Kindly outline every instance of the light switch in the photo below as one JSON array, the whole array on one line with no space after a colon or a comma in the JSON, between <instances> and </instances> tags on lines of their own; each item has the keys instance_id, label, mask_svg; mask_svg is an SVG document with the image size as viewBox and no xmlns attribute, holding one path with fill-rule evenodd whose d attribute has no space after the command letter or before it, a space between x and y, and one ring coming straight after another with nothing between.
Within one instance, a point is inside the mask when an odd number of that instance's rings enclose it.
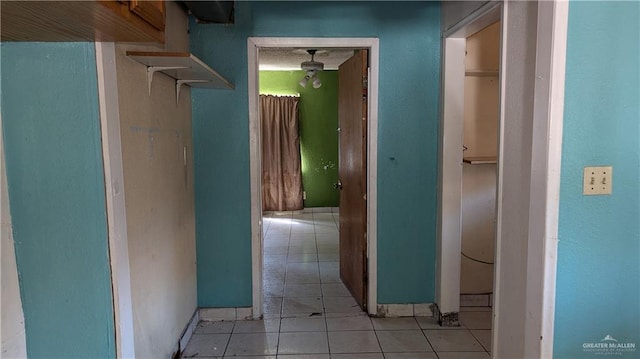
<instances>
[{"instance_id":1,"label":"light switch","mask_svg":"<svg viewBox=\"0 0 640 359\"><path fill-rule=\"evenodd\" d=\"M583 195L607 195L612 193L612 166L601 166L597 167L584 167L583 188Z\"/></svg>"}]
</instances>

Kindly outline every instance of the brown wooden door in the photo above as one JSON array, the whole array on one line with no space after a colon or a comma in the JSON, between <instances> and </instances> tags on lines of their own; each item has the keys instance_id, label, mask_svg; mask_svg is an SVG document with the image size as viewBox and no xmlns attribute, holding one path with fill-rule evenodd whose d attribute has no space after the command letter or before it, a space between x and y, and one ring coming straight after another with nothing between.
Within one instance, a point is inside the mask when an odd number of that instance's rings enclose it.
<instances>
[{"instance_id":1,"label":"brown wooden door","mask_svg":"<svg viewBox=\"0 0 640 359\"><path fill-rule=\"evenodd\" d=\"M366 225L367 157L367 110L368 104L366 87L368 68L368 50L358 50L354 56L339 66L339 170L340 204L340 275L343 282L361 307L366 310L367 278L367 254Z\"/></svg>"}]
</instances>

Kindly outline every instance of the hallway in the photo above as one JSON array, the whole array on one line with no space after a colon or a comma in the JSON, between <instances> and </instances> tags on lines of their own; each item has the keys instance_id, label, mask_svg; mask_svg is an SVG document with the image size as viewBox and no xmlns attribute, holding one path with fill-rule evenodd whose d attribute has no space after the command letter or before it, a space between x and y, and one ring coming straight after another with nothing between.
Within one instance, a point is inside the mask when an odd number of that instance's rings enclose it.
<instances>
[{"instance_id":1,"label":"hallway","mask_svg":"<svg viewBox=\"0 0 640 359\"><path fill-rule=\"evenodd\" d=\"M463 308L460 314L462 327L441 329L432 317L384 318L369 318L359 307L339 278L338 232L339 214L323 212L264 216L264 321L250 321L200 322L182 357L277 358L331 359L340 358L369 359L394 358L489 358L491 331L491 310L485 307Z\"/></svg>"}]
</instances>

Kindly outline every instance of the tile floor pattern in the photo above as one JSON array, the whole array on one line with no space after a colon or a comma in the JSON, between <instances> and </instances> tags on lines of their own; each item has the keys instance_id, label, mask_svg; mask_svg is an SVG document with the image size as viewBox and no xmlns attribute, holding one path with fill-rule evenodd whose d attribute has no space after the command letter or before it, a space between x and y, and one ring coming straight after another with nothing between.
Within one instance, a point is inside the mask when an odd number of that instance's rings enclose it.
<instances>
[{"instance_id":1,"label":"tile floor pattern","mask_svg":"<svg viewBox=\"0 0 640 359\"><path fill-rule=\"evenodd\" d=\"M359 307L339 278L338 233L338 213L289 213L285 215L272 215L264 217L264 321L250 321L200 322L183 354L183 358L207 358L334 359L431 358L448 359L461 358L470 359L490 357L491 319L490 308L468 308L459 313L463 326L456 328L441 328L432 317L386 318L369 318Z\"/></svg>"}]
</instances>

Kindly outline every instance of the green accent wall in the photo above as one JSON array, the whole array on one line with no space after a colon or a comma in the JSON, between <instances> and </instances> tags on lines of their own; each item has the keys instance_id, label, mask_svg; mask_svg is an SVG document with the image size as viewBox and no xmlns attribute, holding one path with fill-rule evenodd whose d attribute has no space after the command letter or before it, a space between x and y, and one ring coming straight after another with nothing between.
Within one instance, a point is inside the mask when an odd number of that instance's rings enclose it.
<instances>
[{"instance_id":1,"label":"green accent wall","mask_svg":"<svg viewBox=\"0 0 640 359\"><path fill-rule=\"evenodd\" d=\"M377 190L378 303L429 303L434 301L436 256L436 244L438 141L441 32L440 34L440 2L340 2L320 1L298 2L257 2L237 1L235 11L235 25L190 23L190 51L236 85L231 91L192 89L198 286L198 302L200 307L239 307L252 305L250 174L247 50L247 37L374 37L379 39L378 163L377 174Z\"/></svg>"},{"instance_id":2,"label":"green accent wall","mask_svg":"<svg viewBox=\"0 0 640 359\"><path fill-rule=\"evenodd\" d=\"M339 192L333 187L338 178L338 71L322 71L317 74L323 85L317 89L309 84L306 88L300 87L299 82L305 75L306 71L260 71L259 84L261 94L282 95L300 95L300 101L299 113L300 119L300 138L303 188L306 193L305 208L314 207L339 207Z\"/></svg>"},{"instance_id":3,"label":"green accent wall","mask_svg":"<svg viewBox=\"0 0 640 359\"><path fill-rule=\"evenodd\" d=\"M640 2L599 2L571 1L569 5L561 181L559 214L555 326L554 333L554 358L640 358L640 120ZM586 196L582 194L584 166L613 166L612 195ZM616 339L618 344L635 343L635 350L600 354L583 350L583 343L601 343L607 334Z\"/></svg>"},{"instance_id":4,"label":"green accent wall","mask_svg":"<svg viewBox=\"0 0 640 359\"><path fill-rule=\"evenodd\" d=\"M1 43L2 120L9 196L20 289L25 320L27 352L30 358L115 358L114 318L108 249L104 175L102 158L95 50L93 43Z\"/></svg>"}]
</instances>

